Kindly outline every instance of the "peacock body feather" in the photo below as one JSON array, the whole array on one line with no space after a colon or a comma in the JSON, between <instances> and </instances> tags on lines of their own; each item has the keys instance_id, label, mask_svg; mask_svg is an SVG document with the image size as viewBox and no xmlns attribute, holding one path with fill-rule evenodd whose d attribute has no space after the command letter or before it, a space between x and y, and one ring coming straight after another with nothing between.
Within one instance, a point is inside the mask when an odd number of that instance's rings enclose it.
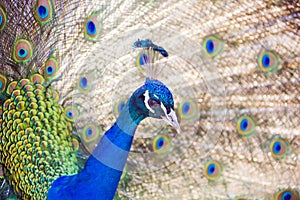
<instances>
[{"instance_id":1,"label":"peacock body feather","mask_svg":"<svg viewBox=\"0 0 300 200\"><path fill-rule=\"evenodd\" d=\"M74 174L78 172L77 161L71 138L72 124L67 118L61 105L55 103L50 89L45 89L41 84L25 79L21 79L11 91L10 96L2 105L1 135L1 163L4 167L5 178L9 180L10 185L14 188L16 193L24 199L35 198L46 198L47 194L46 188L49 188L54 180L61 176Z\"/></svg>"},{"instance_id":2,"label":"peacock body feather","mask_svg":"<svg viewBox=\"0 0 300 200\"><path fill-rule=\"evenodd\" d=\"M300 98L300 43L299 22L300 8L299 1L280 0L248 1L243 0L209 1L159 1L155 0L105 1L85 0L81 1L31 0L15 2L0 0L0 35L1 41L0 60L1 66L0 87L1 97L0 142L1 184L1 199L15 198L32 199L112 199L117 188L116 199L299 199L300 181ZM150 76L155 76L171 89L174 98L175 108L181 128L180 134L176 133L175 129L161 121L142 117L153 113L146 107L141 110L148 111L139 119L129 111L133 106L131 92L146 85L145 76L150 74L145 67L149 61L155 65ZM158 99L173 99L168 95ZM120 155L117 163L114 155ZM156 98L151 92L149 98ZM150 105L157 105L151 99Z\"/></svg>"}]
</instances>

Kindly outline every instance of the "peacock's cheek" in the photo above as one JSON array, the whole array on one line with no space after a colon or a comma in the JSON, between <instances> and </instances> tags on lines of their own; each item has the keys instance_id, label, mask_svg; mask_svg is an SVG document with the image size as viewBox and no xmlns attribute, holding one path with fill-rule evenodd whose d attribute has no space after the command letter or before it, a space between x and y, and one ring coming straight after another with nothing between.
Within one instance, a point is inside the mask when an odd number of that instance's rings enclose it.
<instances>
[{"instance_id":1,"label":"peacock's cheek","mask_svg":"<svg viewBox=\"0 0 300 200\"><path fill-rule=\"evenodd\" d=\"M162 116L165 116L165 114L163 110L159 107L154 109L153 108L154 112L153 117L160 119L161 119Z\"/></svg>"}]
</instances>

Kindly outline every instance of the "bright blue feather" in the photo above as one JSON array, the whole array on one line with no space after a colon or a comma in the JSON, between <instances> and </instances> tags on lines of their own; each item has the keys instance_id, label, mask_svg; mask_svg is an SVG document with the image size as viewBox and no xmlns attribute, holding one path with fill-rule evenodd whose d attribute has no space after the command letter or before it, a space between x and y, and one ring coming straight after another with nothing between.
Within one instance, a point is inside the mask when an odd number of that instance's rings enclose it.
<instances>
[{"instance_id":1,"label":"bright blue feather","mask_svg":"<svg viewBox=\"0 0 300 200\"><path fill-rule=\"evenodd\" d=\"M129 101L125 106L114 125L106 132L89 158L83 170L79 174L72 176L59 177L53 184L48 193L48 199L79 199L95 199L108 200L113 199L116 190L131 147L135 131L140 122L151 114L144 104L144 95L145 91L149 91L149 96L152 98L158 98L164 105L169 113L171 109L174 109L174 103L172 95L168 88L162 83L156 80L151 80L147 78L145 84L134 92Z\"/></svg>"}]
</instances>

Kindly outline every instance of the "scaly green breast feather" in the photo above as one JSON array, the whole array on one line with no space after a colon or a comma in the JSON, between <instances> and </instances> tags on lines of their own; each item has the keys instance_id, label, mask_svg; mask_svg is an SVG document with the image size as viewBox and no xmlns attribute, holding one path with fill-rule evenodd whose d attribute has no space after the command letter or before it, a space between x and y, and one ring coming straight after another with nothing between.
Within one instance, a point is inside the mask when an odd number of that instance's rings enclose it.
<instances>
[{"instance_id":1,"label":"scaly green breast feather","mask_svg":"<svg viewBox=\"0 0 300 200\"><path fill-rule=\"evenodd\" d=\"M10 182L18 196L24 199L30 198L35 199L46 198L48 190L55 179L61 176L74 174L78 172L77 160L72 143L71 130L72 132L72 122L66 116L63 107L57 103L52 94L53 90L49 88L46 89L40 82L27 79L23 79L7 89L10 96L1 106L0 131L1 142L0 149L1 155L0 159L4 169L4 174Z\"/></svg>"}]
</instances>

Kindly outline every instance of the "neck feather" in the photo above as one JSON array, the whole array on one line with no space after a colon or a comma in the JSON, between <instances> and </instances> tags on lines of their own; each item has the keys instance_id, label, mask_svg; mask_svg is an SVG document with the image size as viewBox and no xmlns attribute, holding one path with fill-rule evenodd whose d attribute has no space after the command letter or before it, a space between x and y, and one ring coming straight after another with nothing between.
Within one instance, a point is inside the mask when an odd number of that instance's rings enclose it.
<instances>
[{"instance_id":1,"label":"neck feather","mask_svg":"<svg viewBox=\"0 0 300 200\"><path fill-rule=\"evenodd\" d=\"M92 154L87 161L84 169L76 175L67 177L61 177L54 182L49 192L49 199L63 198L80 199L113 199L116 190L131 147L135 131L138 125L145 117L137 115L135 112L136 105L132 105L131 98L129 102L124 108L114 124L105 134L101 139Z\"/></svg>"},{"instance_id":2,"label":"neck feather","mask_svg":"<svg viewBox=\"0 0 300 200\"><path fill-rule=\"evenodd\" d=\"M107 131L100 141L98 145L92 154L98 160L103 164L118 171L122 171L127 159L132 143L135 132L138 125L143 118L141 117L132 118L132 116L136 116L130 113L130 106L126 105L120 114L117 120L113 126Z\"/></svg>"}]
</instances>

